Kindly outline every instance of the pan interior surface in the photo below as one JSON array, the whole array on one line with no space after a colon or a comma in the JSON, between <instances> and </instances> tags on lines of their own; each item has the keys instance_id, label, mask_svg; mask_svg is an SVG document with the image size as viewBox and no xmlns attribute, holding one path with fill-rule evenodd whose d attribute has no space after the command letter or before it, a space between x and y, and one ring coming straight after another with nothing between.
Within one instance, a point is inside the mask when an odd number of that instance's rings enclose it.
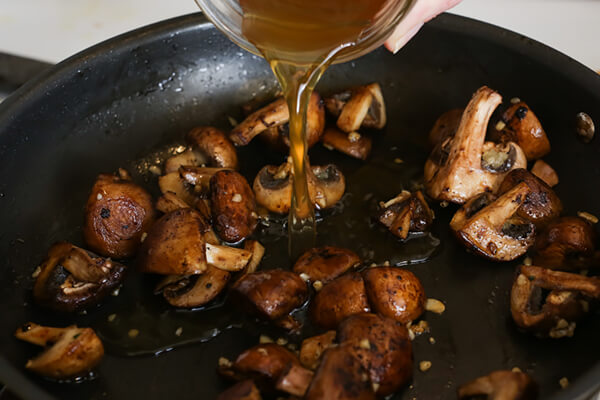
<instances>
[{"instance_id":1,"label":"pan interior surface","mask_svg":"<svg viewBox=\"0 0 600 400\"><path fill-rule=\"evenodd\" d=\"M239 315L227 306L194 311L174 311L151 292L155 281L132 272L118 296L110 297L84 315L59 315L36 307L31 300L32 274L51 244L64 239L84 246L81 231L85 201L97 175L124 167L131 172L135 181L157 195L156 177L149 171L182 143L184 134L197 125L213 125L229 131L231 119L242 120L241 106L255 99L269 99L278 88L265 61L239 49L196 14L158 24L104 43L63 63L7 100L0 108L0 252L0 303L3 315L0 336L0 353L18 369L39 350L15 339L12 332L25 321L58 326L74 323L97 328L105 340L107 354L95 375L77 383L57 383L30 376L31 380L57 398L213 398L229 384L216 375L218 357L232 358L257 342L262 333L278 338L283 333ZM443 315L425 314L431 332L414 340L415 368L413 382L393 398L453 399L459 385L491 371L516 367L531 374L541 387L540 399L580 399L600 381L598 334L600 323L597 312L580 323L572 339L541 340L517 331L509 315L509 294L516 263L491 263L466 252L450 235L448 224L455 208L435 208L436 218L431 235L401 243L371 221L377 204L419 184L427 155L426 136L438 115L452 108L464 107L475 90L484 84L502 93L506 102L516 96L529 103L547 131L553 150L546 159L559 173L560 183L556 189L565 206L565 214L573 215L580 209L599 216L600 143L583 144L575 138L575 115L583 111L600 122L600 79L579 64L539 44L506 31L452 15L443 15L429 25L395 57L381 49L356 61L332 67L316 90L324 93L374 81L381 83L390 119L384 131L374 134L373 156L366 164L318 147L310 152L312 164L336 163L348 180L348 191L340 207L326 213L318 224L319 244L355 248L367 264L389 262L409 268L421 279L427 294L447 304ZM282 225L277 223L263 230L267 251L262 268L290 268ZM250 181L262 165L282 163L284 155L266 151L258 142L240 151L241 169ZM426 374L418 371L418 361L429 360L433 366ZM573 385L562 391L558 382L565 376ZM128 329L140 329L138 340L127 338ZM106 321L110 314L117 314L113 325ZM178 327L184 328L181 336L174 335Z\"/></svg>"}]
</instances>

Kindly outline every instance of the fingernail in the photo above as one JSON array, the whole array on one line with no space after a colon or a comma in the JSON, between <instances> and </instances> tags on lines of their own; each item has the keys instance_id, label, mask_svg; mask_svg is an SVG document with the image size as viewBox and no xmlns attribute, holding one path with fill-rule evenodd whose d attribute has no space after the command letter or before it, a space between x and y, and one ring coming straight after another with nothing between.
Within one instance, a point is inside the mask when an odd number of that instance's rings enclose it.
<instances>
[{"instance_id":1,"label":"fingernail","mask_svg":"<svg viewBox=\"0 0 600 400\"><path fill-rule=\"evenodd\" d=\"M414 27L399 39L395 44L393 49L393 53L395 54L411 40L418 32L424 24L420 23Z\"/></svg>"}]
</instances>

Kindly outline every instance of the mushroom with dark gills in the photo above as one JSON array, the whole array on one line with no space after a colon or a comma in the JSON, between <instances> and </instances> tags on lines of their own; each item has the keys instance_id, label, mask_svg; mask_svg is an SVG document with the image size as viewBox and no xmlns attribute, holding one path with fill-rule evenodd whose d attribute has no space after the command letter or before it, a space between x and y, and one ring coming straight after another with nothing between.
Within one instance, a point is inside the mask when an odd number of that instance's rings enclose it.
<instances>
[{"instance_id":1,"label":"mushroom with dark gills","mask_svg":"<svg viewBox=\"0 0 600 400\"><path fill-rule=\"evenodd\" d=\"M140 245L142 235L149 230L154 221L155 215L151 196L146 190L132 182L126 170L119 170L120 176L105 174L99 175L88 198L85 210L85 220L83 228L84 238L90 249L102 255L119 259L133 256Z\"/></svg>"},{"instance_id":2,"label":"mushroom with dark gills","mask_svg":"<svg viewBox=\"0 0 600 400\"><path fill-rule=\"evenodd\" d=\"M384 100L380 85L377 83L370 84L342 91L325 98L325 106L329 112L337 118L337 123L338 128L347 133L354 132L361 128L365 128L382 129L386 124L386 109Z\"/></svg>"},{"instance_id":3,"label":"mushroom with dark gills","mask_svg":"<svg viewBox=\"0 0 600 400\"><path fill-rule=\"evenodd\" d=\"M506 174L514 168L526 168L526 158L520 147L514 142L499 144L485 141L487 125L492 114L501 101L501 95L489 88L484 86L476 92L464 112L454 137L450 138L448 143L440 142L432 152L425 165L425 185L428 193L432 198L461 204L480 192L495 191Z\"/></svg>"},{"instance_id":4,"label":"mushroom with dark gills","mask_svg":"<svg viewBox=\"0 0 600 400\"><path fill-rule=\"evenodd\" d=\"M524 330L533 332L538 336L555 338L568 337L573 335L576 325L576 321L589 311L589 300L600 300L600 277L589 277L577 274L552 270L535 266L522 265L517 270L511 291L510 304L512 317L518 327Z\"/></svg>"},{"instance_id":5,"label":"mushroom with dark gills","mask_svg":"<svg viewBox=\"0 0 600 400\"><path fill-rule=\"evenodd\" d=\"M78 377L92 370L101 360L104 354L104 349L101 341L91 328L80 328L76 326L70 326L63 328L48 327L29 322L23 325L14 334L19 339L46 348L41 354L27 362L26 368L40 375L55 379L65 379Z\"/></svg>"},{"instance_id":6,"label":"mushroom with dark gills","mask_svg":"<svg viewBox=\"0 0 600 400\"><path fill-rule=\"evenodd\" d=\"M413 193L406 191L402 191L399 195L384 203L380 203L380 209L378 219L393 234L403 240L407 239L410 233L422 233L427 231L433 222L434 216L432 211L429 207L421 191Z\"/></svg>"},{"instance_id":7,"label":"mushroom with dark gills","mask_svg":"<svg viewBox=\"0 0 600 400\"><path fill-rule=\"evenodd\" d=\"M489 193L483 193L471 199L457 211L450 222L450 226L457 238L469 249L479 255L495 261L508 261L513 260L522 255L533 245L535 236L535 225L529 221L520 217L516 214L530 192L529 188L526 183L522 182L497 198Z\"/></svg>"},{"instance_id":8,"label":"mushroom with dark gills","mask_svg":"<svg viewBox=\"0 0 600 400\"><path fill-rule=\"evenodd\" d=\"M33 289L33 297L39 305L63 312L71 312L80 311L99 302L120 285L124 278L126 270L125 266L108 258L104 258L66 242L60 242L53 245L49 250L46 258L40 266Z\"/></svg>"},{"instance_id":9,"label":"mushroom with dark gills","mask_svg":"<svg viewBox=\"0 0 600 400\"><path fill-rule=\"evenodd\" d=\"M501 400L536 400L538 397L538 386L528 374L519 371L497 370L485 376L479 377L467 383L460 386L458 390L458 399L463 400L474 399Z\"/></svg>"}]
</instances>

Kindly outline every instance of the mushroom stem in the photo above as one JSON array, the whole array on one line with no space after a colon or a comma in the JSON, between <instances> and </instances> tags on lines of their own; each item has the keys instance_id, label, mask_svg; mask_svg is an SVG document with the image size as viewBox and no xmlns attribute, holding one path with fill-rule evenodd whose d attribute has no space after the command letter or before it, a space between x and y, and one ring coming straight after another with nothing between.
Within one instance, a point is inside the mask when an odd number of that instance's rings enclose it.
<instances>
[{"instance_id":1,"label":"mushroom stem","mask_svg":"<svg viewBox=\"0 0 600 400\"><path fill-rule=\"evenodd\" d=\"M205 244L206 252L206 262L209 264L226 271L238 271L243 269L249 262L252 256L252 252L247 250L239 249L232 247L217 245L207 243Z\"/></svg>"},{"instance_id":2,"label":"mushroom stem","mask_svg":"<svg viewBox=\"0 0 600 400\"><path fill-rule=\"evenodd\" d=\"M295 363L290 363L287 369L280 376L276 384L276 389L286 392L294 396L303 397L305 394L312 380L314 373L310 370L303 367Z\"/></svg>"}]
</instances>

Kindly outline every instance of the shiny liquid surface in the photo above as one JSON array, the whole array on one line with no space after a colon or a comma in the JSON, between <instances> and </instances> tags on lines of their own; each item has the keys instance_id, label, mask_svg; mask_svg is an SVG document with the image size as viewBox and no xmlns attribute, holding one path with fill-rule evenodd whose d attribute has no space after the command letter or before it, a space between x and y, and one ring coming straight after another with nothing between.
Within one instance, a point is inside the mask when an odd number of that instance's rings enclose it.
<instances>
[{"instance_id":1,"label":"shiny liquid surface","mask_svg":"<svg viewBox=\"0 0 600 400\"><path fill-rule=\"evenodd\" d=\"M305 250L314 246L316 232L313 207L309 195L306 170L310 167L307 157L306 134L306 117L308 102L314 88L330 63L346 48L361 45L361 36L373 22L378 12L383 12L387 0L289 0L285 1L269 0L244 0L239 3L244 11L243 26L244 36L255 45L269 63L280 84L290 112L289 128L290 142L290 154L292 161L294 182L291 208L288 220L289 242L289 255L294 260Z\"/></svg>"}]
</instances>

